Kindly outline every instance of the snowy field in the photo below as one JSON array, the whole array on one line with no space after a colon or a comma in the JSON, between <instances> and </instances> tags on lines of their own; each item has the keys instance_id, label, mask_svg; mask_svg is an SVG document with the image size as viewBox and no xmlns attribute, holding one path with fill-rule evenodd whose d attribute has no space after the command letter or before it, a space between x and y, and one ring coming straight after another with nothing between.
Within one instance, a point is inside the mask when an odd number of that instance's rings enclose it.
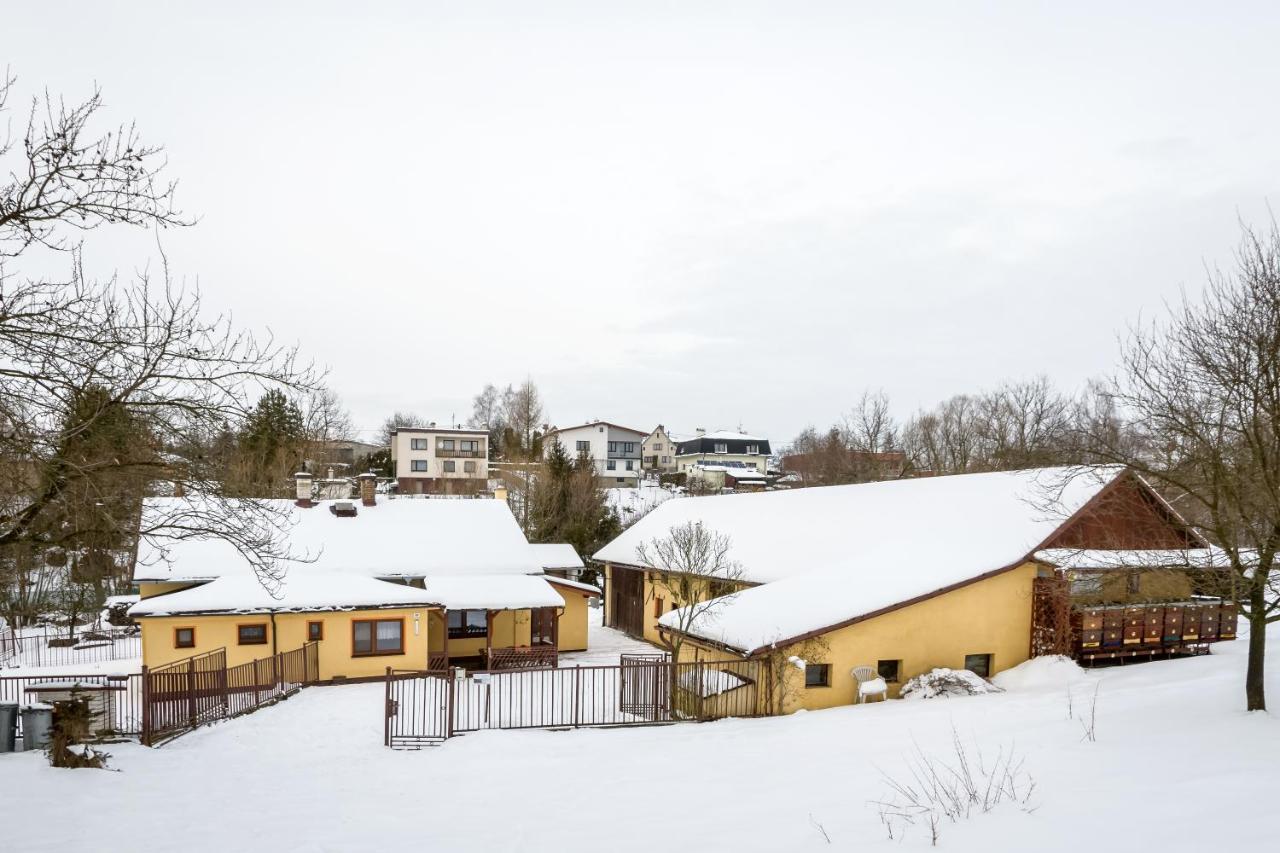
<instances>
[{"instance_id":1,"label":"snowy field","mask_svg":"<svg viewBox=\"0 0 1280 853\"><path fill-rule=\"evenodd\" d=\"M1245 642L1220 643L1214 656L1129 666L1073 675L1068 667L1040 667L1004 679L1008 693L967 698L893 702L767 719L612 730L479 732L415 753L383 749L380 684L313 688L264 711L192 733L154 751L131 744L111 745L116 772L53 770L39 754L0 755L0 836L5 850L54 851L89 844L99 850L225 850L326 851L461 848L490 851L927 849L928 831L918 827L896 842L887 840L874 800L886 797L883 774L902 777L913 748L946 761L954 730L990 764L999 749L1016 749L1035 784L1028 811L1009 803L940 828L939 849L958 851L1181 851L1267 849L1274 832L1269 808L1280 780L1280 724L1273 716L1241 712ZM1096 741L1084 739L1081 721L1097 688ZM1280 703L1280 680L1273 665L1268 690ZM681 786L690 793L685 807L671 807ZM1072 681L1073 719L1068 719L1067 682Z\"/></svg>"}]
</instances>

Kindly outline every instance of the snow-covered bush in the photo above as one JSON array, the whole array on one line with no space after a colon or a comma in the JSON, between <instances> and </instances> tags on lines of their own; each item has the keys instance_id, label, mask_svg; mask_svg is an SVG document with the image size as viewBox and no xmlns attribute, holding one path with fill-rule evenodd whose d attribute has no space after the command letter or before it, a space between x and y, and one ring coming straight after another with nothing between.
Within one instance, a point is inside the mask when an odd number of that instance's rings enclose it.
<instances>
[{"instance_id":1,"label":"snow-covered bush","mask_svg":"<svg viewBox=\"0 0 1280 853\"><path fill-rule=\"evenodd\" d=\"M905 683L900 693L902 699L927 699L941 697L975 695L1003 692L1003 689L988 682L969 670L954 670L947 668L936 668L930 672L912 678Z\"/></svg>"},{"instance_id":2,"label":"snow-covered bush","mask_svg":"<svg viewBox=\"0 0 1280 853\"><path fill-rule=\"evenodd\" d=\"M993 683L1002 688L1011 691L1025 691L1045 689L1059 690L1077 683L1089 680L1089 675L1073 660L1063 655L1052 655L1033 658L994 676Z\"/></svg>"}]
</instances>

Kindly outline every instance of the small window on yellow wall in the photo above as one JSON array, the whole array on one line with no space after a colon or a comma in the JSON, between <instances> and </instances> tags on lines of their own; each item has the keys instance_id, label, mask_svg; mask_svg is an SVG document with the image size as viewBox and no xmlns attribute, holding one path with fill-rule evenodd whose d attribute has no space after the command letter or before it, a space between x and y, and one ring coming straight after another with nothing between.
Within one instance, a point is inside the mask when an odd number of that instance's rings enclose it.
<instances>
[{"instance_id":1,"label":"small window on yellow wall","mask_svg":"<svg viewBox=\"0 0 1280 853\"><path fill-rule=\"evenodd\" d=\"M238 626L238 645L258 645L267 643L267 628L266 624L247 624Z\"/></svg>"},{"instance_id":2,"label":"small window on yellow wall","mask_svg":"<svg viewBox=\"0 0 1280 853\"><path fill-rule=\"evenodd\" d=\"M897 683L900 679L901 660L879 660L877 664L877 672L879 677L884 679L888 683Z\"/></svg>"},{"instance_id":3,"label":"small window on yellow wall","mask_svg":"<svg viewBox=\"0 0 1280 853\"><path fill-rule=\"evenodd\" d=\"M805 687L809 688L830 686L830 664L806 664L805 669Z\"/></svg>"},{"instance_id":4,"label":"small window on yellow wall","mask_svg":"<svg viewBox=\"0 0 1280 853\"><path fill-rule=\"evenodd\" d=\"M194 627L180 627L174 629L174 644L175 648L193 648L196 644Z\"/></svg>"},{"instance_id":5,"label":"small window on yellow wall","mask_svg":"<svg viewBox=\"0 0 1280 853\"><path fill-rule=\"evenodd\" d=\"M307 637L308 641L318 641L323 640L324 630L324 625L323 621L309 621L307 624Z\"/></svg>"},{"instance_id":6,"label":"small window on yellow wall","mask_svg":"<svg viewBox=\"0 0 1280 853\"><path fill-rule=\"evenodd\" d=\"M978 675L983 678L989 678L991 674L992 655L988 653L966 655L965 659L964 668Z\"/></svg>"}]
</instances>

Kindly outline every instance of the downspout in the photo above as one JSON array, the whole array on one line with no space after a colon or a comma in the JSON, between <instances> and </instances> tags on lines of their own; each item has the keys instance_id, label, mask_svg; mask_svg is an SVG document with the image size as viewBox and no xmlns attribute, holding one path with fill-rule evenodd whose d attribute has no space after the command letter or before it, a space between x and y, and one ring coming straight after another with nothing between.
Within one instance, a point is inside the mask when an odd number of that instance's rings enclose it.
<instances>
[{"instance_id":1,"label":"downspout","mask_svg":"<svg viewBox=\"0 0 1280 853\"><path fill-rule=\"evenodd\" d=\"M273 657L278 654L276 623L276 611L270 611L271 633L271 639L272 653Z\"/></svg>"}]
</instances>

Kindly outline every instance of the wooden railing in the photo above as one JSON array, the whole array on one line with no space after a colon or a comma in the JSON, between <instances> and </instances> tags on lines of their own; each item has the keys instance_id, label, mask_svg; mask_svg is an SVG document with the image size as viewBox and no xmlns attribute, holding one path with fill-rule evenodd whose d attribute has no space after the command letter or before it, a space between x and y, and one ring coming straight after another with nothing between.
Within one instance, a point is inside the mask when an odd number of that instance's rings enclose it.
<instances>
[{"instance_id":1,"label":"wooden railing","mask_svg":"<svg viewBox=\"0 0 1280 853\"><path fill-rule=\"evenodd\" d=\"M487 670L530 669L557 666L558 653L555 645L537 645L536 646L493 649L488 650Z\"/></svg>"}]
</instances>

